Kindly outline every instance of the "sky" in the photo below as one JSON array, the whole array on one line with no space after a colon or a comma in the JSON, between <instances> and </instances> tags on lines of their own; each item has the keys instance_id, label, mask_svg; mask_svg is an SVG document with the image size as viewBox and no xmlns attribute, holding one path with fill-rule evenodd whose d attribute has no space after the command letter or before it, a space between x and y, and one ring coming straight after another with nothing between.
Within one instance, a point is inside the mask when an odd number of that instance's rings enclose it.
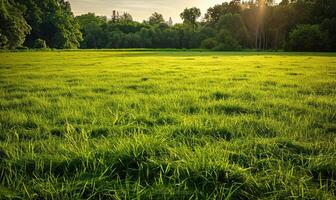
<instances>
[{"instance_id":1,"label":"sky","mask_svg":"<svg viewBox=\"0 0 336 200\"><path fill-rule=\"evenodd\" d=\"M119 13L127 12L131 14L134 20L141 22L145 19L148 19L153 12L157 12L162 14L167 22L170 16L175 24L176 23L181 22L179 15L184 9L196 6L202 10L202 17L207 9L217 4L219 4L229 0L67 0L71 3L72 9L75 15L86 14L84 13L93 12L98 15L110 17L112 15L112 11L115 10L119 11Z\"/></svg>"}]
</instances>

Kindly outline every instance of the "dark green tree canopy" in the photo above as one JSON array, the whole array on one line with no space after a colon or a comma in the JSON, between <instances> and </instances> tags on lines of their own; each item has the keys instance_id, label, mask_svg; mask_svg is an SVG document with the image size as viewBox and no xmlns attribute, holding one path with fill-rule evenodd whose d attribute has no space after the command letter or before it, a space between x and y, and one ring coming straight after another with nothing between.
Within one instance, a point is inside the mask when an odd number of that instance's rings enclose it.
<instances>
[{"instance_id":1,"label":"dark green tree canopy","mask_svg":"<svg viewBox=\"0 0 336 200\"><path fill-rule=\"evenodd\" d=\"M96 24L100 26L101 25L105 24L107 21L107 17L103 16L96 16L95 13L88 13L76 17L76 19L79 23L80 27L82 28L90 24Z\"/></svg>"},{"instance_id":2,"label":"dark green tree canopy","mask_svg":"<svg viewBox=\"0 0 336 200\"><path fill-rule=\"evenodd\" d=\"M214 7L209 8L206 14L205 15L205 19L206 19L208 23L214 24L217 23L221 16L230 13L234 14L242 12L241 11L241 7L236 1L232 1L229 3L225 2L219 5L215 5Z\"/></svg>"},{"instance_id":3,"label":"dark green tree canopy","mask_svg":"<svg viewBox=\"0 0 336 200\"><path fill-rule=\"evenodd\" d=\"M163 15L156 12L152 14L149 19L148 23L151 25L158 25L162 23L165 23L163 16Z\"/></svg>"},{"instance_id":4,"label":"dark green tree canopy","mask_svg":"<svg viewBox=\"0 0 336 200\"><path fill-rule=\"evenodd\" d=\"M158 13L154 13L147 22L141 23L133 22L129 20L122 23L121 21L104 21L96 22L96 16L91 17L94 24L83 26L82 17L76 17L80 22L84 38L81 48L115 48L142 47L163 48L167 47L178 48L204 48L220 50L234 50L242 48L269 49L277 49L300 50L297 48L289 48L292 43L290 37L290 33L300 24L319 25L319 30L327 42L323 43L323 48L317 45L315 50L336 50L336 36L334 11L336 9L333 1L327 0L306 0L284 1L277 6L272 0L262 1L251 1L243 3L239 0L235 0L230 2L225 2L208 9L203 21L197 23L197 19L201 16L198 8L186 8L180 15L183 20L183 24L177 24L173 25L165 22L162 15ZM316 33L311 31L311 35ZM307 40L297 40L300 41L309 41ZM307 45L302 48L308 48Z\"/></svg>"},{"instance_id":5,"label":"dark green tree canopy","mask_svg":"<svg viewBox=\"0 0 336 200\"><path fill-rule=\"evenodd\" d=\"M82 39L82 35L79 29L79 24L75 21L69 2L62 0L1 0L1 9L3 10L1 16L3 19L4 23L0 23L11 33L6 35L11 47L19 46L23 43L29 47L34 47L35 42L38 38L45 40L48 46L54 48L75 48L79 47L80 42ZM17 31L11 30L13 26L18 26ZM11 35L9 39L9 35Z\"/></svg>"},{"instance_id":6,"label":"dark green tree canopy","mask_svg":"<svg viewBox=\"0 0 336 200\"><path fill-rule=\"evenodd\" d=\"M321 32L320 27L317 25L298 25L294 30L290 32L289 39L290 39L288 45L289 50L300 51L314 51L325 50L326 44L326 39L325 35Z\"/></svg>"},{"instance_id":7,"label":"dark green tree canopy","mask_svg":"<svg viewBox=\"0 0 336 200\"><path fill-rule=\"evenodd\" d=\"M183 23L188 24L189 24L195 25L196 24L196 20L201 16L201 10L198 8L195 7L191 8L188 9L187 7L180 15L180 16L183 21Z\"/></svg>"},{"instance_id":8,"label":"dark green tree canopy","mask_svg":"<svg viewBox=\"0 0 336 200\"><path fill-rule=\"evenodd\" d=\"M26 35L30 33L31 29L24 17L21 14L20 8L21 10L20 4L19 4L12 0L0 0L0 48L5 48L14 49L21 46L24 43Z\"/></svg>"}]
</instances>

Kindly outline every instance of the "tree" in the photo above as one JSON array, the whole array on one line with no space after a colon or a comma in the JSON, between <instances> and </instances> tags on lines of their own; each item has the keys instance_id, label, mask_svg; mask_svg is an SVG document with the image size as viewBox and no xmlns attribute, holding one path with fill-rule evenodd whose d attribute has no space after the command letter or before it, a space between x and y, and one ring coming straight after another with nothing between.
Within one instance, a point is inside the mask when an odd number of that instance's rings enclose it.
<instances>
[{"instance_id":1,"label":"tree","mask_svg":"<svg viewBox=\"0 0 336 200\"><path fill-rule=\"evenodd\" d=\"M224 51L232 50L236 50L241 48L241 47L238 42L229 31L225 30L221 30L219 34L216 37L217 42L218 40L218 45L213 49L218 50L226 50Z\"/></svg>"},{"instance_id":2,"label":"tree","mask_svg":"<svg viewBox=\"0 0 336 200\"><path fill-rule=\"evenodd\" d=\"M103 40L104 36L104 32L102 28L102 27L97 24L93 23L86 25L83 29L83 37L84 39L82 43L81 42L81 47L86 48L103 48L105 45Z\"/></svg>"},{"instance_id":3,"label":"tree","mask_svg":"<svg viewBox=\"0 0 336 200\"><path fill-rule=\"evenodd\" d=\"M222 16L229 13L236 14L237 12L237 14L241 12L241 8L239 4L235 1L231 1L230 3L225 2L219 5L215 5L214 7L209 8L206 14L205 15L205 19L208 23L212 24L216 24L220 18Z\"/></svg>"},{"instance_id":4,"label":"tree","mask_svg":"<svg viewBox=\"0 0 336 200\"><path fill-rule=\"evenodd\" d=\"M149 19L149 24L152 25L157 25L163 23L165 23L165 21L162 14L160 14L156 12L152 14Z\"/></svg>"},{"instance_id":5,"label":"tree","mask_svg":"<svg viewBox=\"0 0 336 200\"><path fill-rule=\"evenodd\" d=\"M20 13L20 9L19 11L18 6L14 1L10 0L0 0L0 48L8 49L6 48L12 49L16 48L22 45L24 42L27 34L30 32L31 28L27 23L23 16Z\"/></svg>"},{"instance_id":6,"label":"tree","mask_svg":"<svg viewBox=\"0 0 336 200\"><path fill-rule=\"evenodd\" d=\"M332 51L336 51L336 17L330 19L328 18L323 21L321 25L321 29L327 33L328 43L330 45L328 50Z\"/></svg>"},{"instance_id":7,"label":"tree","mask_svg":"<svg viewBox=\"0 0 336 200\"><path fill-rule=\"evenodd\" d=\"M288 46L287 45L288 50L301 51L316 51L325 50L326 40L326 36L321 31L319 25L298 25L295 29L290 32Z\"/></svg>"},{"instance_id":8,"label":"tree","mask_svg":"<svg viewBox=\"0 0 336 200\"><path fill-rule=\"evenodd\" d=\"M152 31L149 29L145 28L141 28L141 30L137 33L140 35L141 41L141 47L144 48L148 48L152 47Z\"/></svg>"},{"instance_id":9,"label":"tree","mask_svg":"<svg viewBox=\"0 0 336 200\"><path fill-rule=\"evenodd\" d=\"M29 47L33 47L36 39L40 38L46 41L47 45L53 48L75 48L79 47L80 42L82 39L82 34L78 22L74 18L73 14L71 10L70 3L64 0L46 0L42 1L38 0L15 0L19 5L20 3L21 10L26 19L28 24L32 26L32 32L28 35L26 43Z\"/></svg>"},{"instance_id":10,"label":"tree","mask_svg":"<svg viewBox=\"0 0 336 200\"><path fill-rule=\"evenodd\" d=\"M77 20L81 28L80 29L83 35L83 39L84 39L81 44L82 49L83 48L101 48L105 47L106 43L104 43L103 39L105 39L105 36L103 28L106 25L107 21L106 17L101 16L97 16L93 13L87 13L89 14L85 14L76 17L76 22Z\"/></svg>"},{"instance_id":11,"label":"tree","mask_svg":"<svg viewBox=\"0 0 336 200\"><path fill-rule=\"evenodd\" d=\"M247 30L243 21L240 15L238 14L232 14L230 13L223 16L221 16L217 25L217 28L220 30L227 30L235 39L237 41L242 45L248 43L248 35Z\"/></svg>"},{"instance_id":12,"label":"tree","mask_svg":"<svg viewBox=\"0 0 336 200\"><path fill-rule=\"evenodd\" d=\"M199 8L194 7L192 8L188 8L190 9L186 8L180 15L181 19L182 19L184 24L190 24L195 26L196 24L196 20L201 16L201 12Z\"/></svg>"},{"instance_id":13,"label":"tree","mask_svg":"<svg viewBox=\"0 0 336 200\"><path fill-rule=\"evenodd\" d=\"M292 17L297 14L295 10L291 4L282 4L279 6L271 7L269 8L270 12L267 12L267 17L265 20L265 25L266 31L268 35L268 43L266 44L266 48L279 49L283 49L289 37L289 33L301 20L299 16L294 18Z\"/></svg>"},{"instance_id":14,"label":"tree","mask_svg":"<svg viewBox=\"0 0 336 200\"><path fill-rule=\"evenodd\" d=\"M79 24L81 29L85 28L87 25L91 24L95 24L99 25L99 26L107 23L107 19L106 16L96 16L95 13L92 13L88 12L90 13L80 15L75 18L76 20Z\"/></svg>"},{"instance_id":15,"label":"tree","mask_svg":"<svg viewBox=\"0 0 336 200\"><path fill-rule=\"evenodd\" d=\"M200 33L200 37L202 38L200 38L202 41L208 38L214 38L216 36L217 30L214 28L209 26L205 26L201 28Z\"/></svg>"},{"instance_id":16,"label":"tree","mask_svg":"<svg viewBox=\"0 0 336 200\"><path fill-rule=\"evenodd\" d=\"M131 14L125 12L120 16L119 17L119 21L124 22L132 22L133 20L133 18Z\"/></svg>"},{"instance_id":17,"label":"tree","mask_svg":"<svg viewBox=\"0 0 336 200\"><path fill-rule=\"evenodd\" d=\"M336 1L334 0L311 0L311 1L304 2L309 6L308 9L310 13L309 13L314 24L315 23L320 23L325 19L330 18L328 19L336 17Z\"/></svg>"}]
</instances>

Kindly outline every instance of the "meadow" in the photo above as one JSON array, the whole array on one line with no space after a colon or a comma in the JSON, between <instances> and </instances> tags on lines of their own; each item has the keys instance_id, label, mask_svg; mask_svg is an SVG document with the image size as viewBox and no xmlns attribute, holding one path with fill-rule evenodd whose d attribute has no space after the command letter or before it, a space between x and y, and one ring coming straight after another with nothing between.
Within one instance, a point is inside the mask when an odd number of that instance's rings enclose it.
<instances>
[{"instance_id":1,"label":"meadow","mask_svg":"<svg viewBox=\"0 0 336 200\"><path fill-rule=\"evenodd\" d=\"M0 199L336 199L336 53L289 53L169 51L46 51L42 52L0 52Z\"/></svg>"}]
</instances>

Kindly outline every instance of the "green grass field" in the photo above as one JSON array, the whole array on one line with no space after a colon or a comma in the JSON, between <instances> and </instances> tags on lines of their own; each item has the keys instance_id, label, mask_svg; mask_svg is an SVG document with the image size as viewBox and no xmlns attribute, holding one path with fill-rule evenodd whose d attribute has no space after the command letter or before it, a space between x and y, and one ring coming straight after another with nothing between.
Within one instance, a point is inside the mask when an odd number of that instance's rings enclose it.
<instances>
[{"instance_id":1,"label":"green grass field","mask_svg":"<svg viewBox=\"0 0 336 200\"><path fill-rule=\"evenodd\" d=\"M336 54L288 53L250 53L136 51L54 51L50 52L4 52L0 54L0 199L188 199L336 199Z\"/></svg>"}]
</instances>

